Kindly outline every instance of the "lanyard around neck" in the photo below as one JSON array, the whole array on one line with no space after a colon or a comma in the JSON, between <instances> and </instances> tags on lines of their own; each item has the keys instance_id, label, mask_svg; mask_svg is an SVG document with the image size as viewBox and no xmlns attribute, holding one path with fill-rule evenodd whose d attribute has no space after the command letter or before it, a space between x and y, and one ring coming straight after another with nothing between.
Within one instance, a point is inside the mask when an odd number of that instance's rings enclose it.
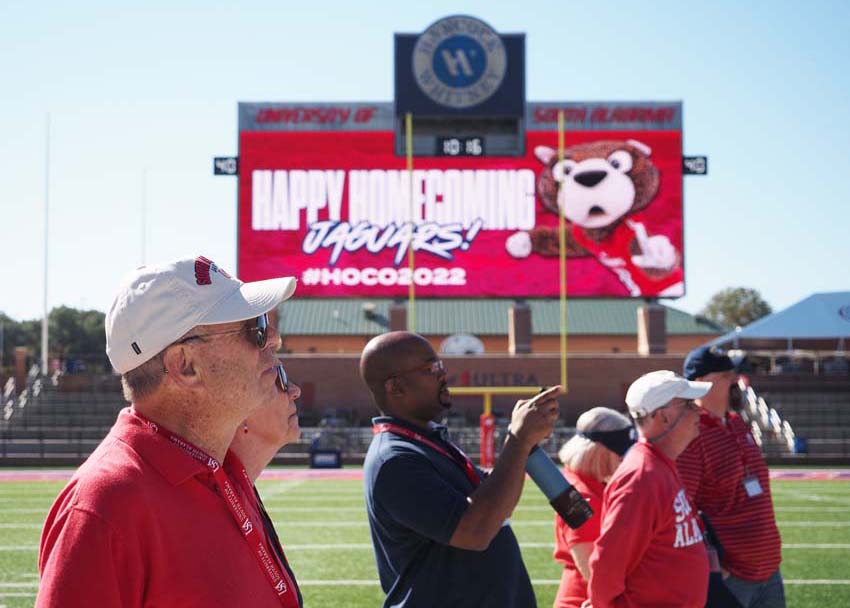
<instances>
[{"instance_id":1,"label":"lanyard around neck","mask_svg":"<svg viewBox=\"0 0 850 608\"><path fill-rule=\"evenodd\" d=\"M461 468L475 488L482 482L470 459L458 448L449 442L445 442L450 446L450 450L443 447L432 441L423 435L407 428L393 423L380 423L373 426L373 433L377 435L384 432L390 432L394 434L402 436L427 446L448 458Z\"/></svg>"},{"instance_id":2,"label":"lanyard around neck","mask_svg":"<svg viewBox=\"0 0 850 608\"><path fill-rule=\"evenodd\" d=\"M279 568L274 556L270 553L260 535L263 526L255 526L238 495L233 483L217 460L198 447L135 412L138 417L153 431L161 435L183 450L188 455L208 468L213 476L214 481L234 520L253 553L284 608L300 608L300 604L295 586L286 569ZM251 483L243 466L241 473L249 484Z\"/></svg>"}]
</instances>

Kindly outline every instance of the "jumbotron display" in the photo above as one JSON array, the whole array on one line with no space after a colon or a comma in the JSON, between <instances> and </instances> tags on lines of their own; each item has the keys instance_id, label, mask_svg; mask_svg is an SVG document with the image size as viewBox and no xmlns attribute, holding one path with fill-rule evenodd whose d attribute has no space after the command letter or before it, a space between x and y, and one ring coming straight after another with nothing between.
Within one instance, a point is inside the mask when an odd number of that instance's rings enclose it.
<instances>
[{"instance_id":1,"label":"jumbotron display","mask_svg":"<svg viewBox=\"0 0 850 608\"><path fill-rule=\"evenodd\" d=\"M676 297L684 294L681 103L535 103L526 103L524 156L488 156L468 135L455 143L435 138L435 155L414 158L413 173L406 171L406 158L396 154L392 104L332 104L240 103L238 275L249 282L288 273L299 278L299 297L405 296L412 280L418 295L428 297L543 297L559 295L559 212L567 220L568 296ZM565 159L558 160L557 111L565 111ZM415 268L411 273L406 256L410 246L415 252Z\"/></svg>"}]
</instances>

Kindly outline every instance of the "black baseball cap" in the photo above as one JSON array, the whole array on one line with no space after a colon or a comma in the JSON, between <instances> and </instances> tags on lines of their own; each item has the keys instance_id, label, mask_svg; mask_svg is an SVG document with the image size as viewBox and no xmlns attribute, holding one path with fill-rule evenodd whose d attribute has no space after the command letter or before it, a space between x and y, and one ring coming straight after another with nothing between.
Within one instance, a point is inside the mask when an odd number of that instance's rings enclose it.
<instances>
[{"instance_id":1,"label":"black baseball cap","mask_svg":"<svg viewBox=\"0 0 850 608\"><path fill-rule=\"evenodd\" d=\"M716 347L702 346L691 351L687 356L683 365L683 376L689 380L693 380L697 378L703 377L710 373L719 372L735 369L735 365L730 357Z\"/></svg>"}]
</instances>

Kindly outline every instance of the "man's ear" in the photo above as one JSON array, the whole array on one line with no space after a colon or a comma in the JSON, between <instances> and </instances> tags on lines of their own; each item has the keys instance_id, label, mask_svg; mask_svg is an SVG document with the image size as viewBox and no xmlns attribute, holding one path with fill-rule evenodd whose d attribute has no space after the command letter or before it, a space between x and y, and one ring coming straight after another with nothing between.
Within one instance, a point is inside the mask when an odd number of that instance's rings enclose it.
<instances>
[{"instance_id":1,"label":"man's ear","mask_svg":"<svg viewBox=\"0 0 850 608\"><path fill-rule=\"evenodd\" d=\"M167 349L163 357L163 363L167 374L172 381L182 388L192 389L197 387L200 383L200 378L195 369L192 359L188 350L181 345Z\"/></svg>"},{"instance_id":2,"label":"man's ear","mask_svg":"<svg viewBox=\"0 0 850 608\"><path fill-rule=\"evenodd\" d=\"M404 390L397 378L388 378L384 383L384 387L385 395L390 396L398 397L404 394Z\"/></svg>"}]
</instances>

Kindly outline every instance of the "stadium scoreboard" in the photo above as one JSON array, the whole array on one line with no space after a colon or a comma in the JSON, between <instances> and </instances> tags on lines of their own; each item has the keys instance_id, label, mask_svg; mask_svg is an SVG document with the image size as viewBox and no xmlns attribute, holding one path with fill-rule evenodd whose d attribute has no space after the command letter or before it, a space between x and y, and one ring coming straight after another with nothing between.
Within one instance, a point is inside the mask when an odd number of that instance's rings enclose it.
<instances>
[{"instance_id":1,"label":"stadium scoreboard","mask_svg":"<svg viewBox=\"0 0 850 608\"><path fill-rule=\"evenodd\" d=\"M404 297L413 283L420 297L553 297L559 295L559 215L566 217L569 297L676 297L684 294L683 187L682 108L680 101L567 101L533 102L525 99L525 34L501 34L477 18L457 14L437 21L420 33L399 33L394 36L394 100L385 102L265 102L239 103L239 164L222 162L221 171L238 166L238 275L251 281L289 274L298 278L301 297ZM558 158L559 118L564 115L565 159ZM407 251L415 251L415 267L408 267ZM635 247L649 255L634 256Z\"/></svg>"}]
</instances>

